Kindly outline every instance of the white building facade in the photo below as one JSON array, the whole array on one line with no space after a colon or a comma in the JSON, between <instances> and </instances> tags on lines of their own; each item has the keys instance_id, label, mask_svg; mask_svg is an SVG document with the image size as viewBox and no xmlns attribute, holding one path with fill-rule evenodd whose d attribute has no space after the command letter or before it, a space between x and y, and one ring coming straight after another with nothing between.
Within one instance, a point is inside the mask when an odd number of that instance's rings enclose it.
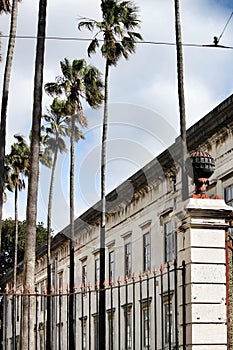
<instances>
[{"instance_id":1,"label":"white building facade","mask_svg":"<svg viewBox=\"0 0 233 350\"><path fill-rule=\"evenodd\" d=\"M185 254L181 259L177 254L181 251L182 239L177 239L186 210L185 204L181 198L180 142L178 138L173 145L115 189L107 197L106 235L106 349L176 349L182 346L182 309L182 276L185 272L181 262L187 258ZM89 209L75 221L75 279L76 287L75 306L76 310L75 333L77 349L98 349L97 341L98 333L98 285L100 264L99 259L99 245L100 203ZM233 94L187 131L188 145L189 152L197 150L207 151L215 160L215 171L211 178L207 193L211 200L218 194L228 205L233 206ZM66 294L69 290L69 226L53 237L52 248L53 272L52 332L54 349L68 349L68 298ZM34 325L36 349L46 349L46 294L51 294L46 290L47 270L46 245L38 250L36 265L35 285L37 289L37 312ZM21 301L20 286L22 278L19 274L17 290L18 294L16 315L17 323L17 349L20 349L20 319ZM4 349L12 349L12 328L8 327L4 334L4 344L9 344ZM220 339L218 345L212 345L210 349L226 349L226 339ZM195 188L189 177L189 189L190 197ZM208 349L204 346L189 346L194 349ZM10 304L5 312L10 320ZM227 324L226 316L222 323ZM226 306L226 297L222 303ZM173 264L178 259L178 266ZM226 268L226 260L222 268Z\"/></svg>"}]
</instances>

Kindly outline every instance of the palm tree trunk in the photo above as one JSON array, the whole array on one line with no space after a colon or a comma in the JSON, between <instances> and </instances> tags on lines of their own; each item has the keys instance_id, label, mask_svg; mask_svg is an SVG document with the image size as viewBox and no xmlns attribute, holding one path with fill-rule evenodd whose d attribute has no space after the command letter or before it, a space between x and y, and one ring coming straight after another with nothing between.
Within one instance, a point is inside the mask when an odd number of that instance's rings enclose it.
<instances>
[{"instance_id":1,"label":"palm tree trunk","mask_svg":"<svg viewBox=\"0 0 233 350\"><path fill-rule=\"evenodd\" d=\"M15 235L14 255L14 259L13 278L13 287L14 293L16 293L17 287L17 273L18 247L18 186L16 182L15 187ZM12 318L13 330L12 339L13 349L16 349L16 295L14 295L13 298L13 309Z\"/></svg>"},{"instance_id":2,"label":"palm tree trunk","mask_svg":"<svg viewBox=\"0 0 233 350\"><path fill-rule=\"evenodd\" d=\"M108 87L109 65L108 60L106 60L105 73L105 82L104 105L103 123L102 136L101 164L101 214L100 237L100 282L99 305L99 349L106 349L106 314L105 316L106 308L105 277L105 248L106 214L106 177L107 145L107 140L108 118Z\"/></svg>"},{"instance_id":3,"label":"palm tree trunk","mask_svg":"<svg viewBox=\"0 0 233 350\"><path fill-rule=\"evenodd\" d=\"M12 5L11 20L9 41L8 42L8 47L5 67L3 85L2 99L1 114L0 140L0 248L1 246L1 238L2 224L3 202L3 186L5 154L6 130L6 125L7 111L9 92L10 81L12 65L15 44L15 40L17 27L18 3L18 0L13 0Z\"/></svg>"},{"instance_id":4,"label":"palm tree trunk","mask_svg":"<svg viewBox=\"0 0 233 350\"><path fill-rule=\"evenodd\" d=\"M182 195L182 199L185 200L188 198L188 180L187 173L185 167L186 160L187 154L187 148L186 125L185 102L184 92L183 71L183 64L182 41L181 28L180 13L179 0L175 0L175 22L176 40L177 62L177 66L178 88L179 106L180 116L180 125L181 147L181 169Z\"/></svg>"},{"instance_id":5,"label":"palm tree trunk","mask_svg":"<svg viewBox=\"0 0 233 350\"><path fill-rule=\"evenodd\" d=\"M42 101L43 77L44 58L45 46L46 18L47 0L40 0L39 5L37 41L35 66L34 89L33 111L32 122L32 136L30 150L30 173L28 185L26 220L25 239L24 268L23 279L24 293L26 293L29 285L32 291L34 291L35 259L36 231L37 209L38 182L39 176L39 162L40 140ZM33 298L30 298L30 310L28 302L29 298L25 296L23 299L23 341L22 350L34 349L34 330L33 326L30 327L30 333L28 329L29 324L34 325L34 307Z\"/></svg>"},{"instance_id":6,"label":"palm tree trunk","mask_svg":"<svg viewBox=\"0 0 233 350\"><path fill-rule=\"evenodd\" d=\"M75 159L74 144L75 117L72 114L71 121L71 125L70 148L70 230L71 228L70 237L70 285L69 308L69 349L75 349L75 329L74 306L74 294L73 296L74 288L74 161Z\"/></svg>"},{"instance_id":7,"label":"palm tree trunk","mask_svg":"<svg viewBox=\"0 0 233 350\"><path fill-rule=\"evenodd\" d=\"M17 284L17 260L18 242L18 187L16 183L15 188L15 236L14 253L14 265L13 282L14 287L16 290Z\"/></svg>"},{"instance_id":8,"label":"palm tree trunk","mask_svg":"<svg viewBox=\"0 0 233 350\"><path fill-rule=\"evenodd\" d=\"M56 141L56 146L54 156L52 168L50 181L49 196L48 204L47 225L47 270L48 290L48 294L51 294L51 280L52 282L51 269L51 222L53 194L54 188L55 171L56 167L58 151L58 146ZM48 350L52 349L52 339L51 335L52 335L51 313L51 299L49 296L47 299L47 326L46 333L47 331L46 344L46 350Z\"/></svg>"}]
</instances>

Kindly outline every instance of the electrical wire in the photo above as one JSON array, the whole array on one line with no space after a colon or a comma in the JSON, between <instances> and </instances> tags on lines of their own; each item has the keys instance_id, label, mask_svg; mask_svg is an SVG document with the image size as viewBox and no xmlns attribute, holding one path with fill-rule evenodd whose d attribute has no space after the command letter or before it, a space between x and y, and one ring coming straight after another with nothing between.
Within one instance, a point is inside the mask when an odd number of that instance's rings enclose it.
<instances>
[{"instance_id":1,"label":"electrical wire","mask_svg":"<svg viewBox=\"0 0 233 350\"><path fill-rule=\"evenodd\" d=\"M212 44L203 44L187 43L183 43L182 46L185 47L209 48L214 47L212 48L232 49L233 49L233 46L218 45ZM50 36L46 36L45 38L46 40L65 41L80 41L89 42L93 39L88 38L72 37ZM136 44L147 44L152 45L171 46L175 46L176 44L171 42L153 41L137 41ZM15 38L18 39L31 39L33 40L38 38L36 36L24 35L16 35ZM6 38L10 37L8 35L0 34L0 38ZM101 39L99 39L99 41L104 41Z\"/></svg>"},{"instance_id":2,"label":"electrical wire","mask_svg":"<svg viewBox=\"0 0 233 350\"><path fill-rule=\"evenodd\" d=\"M233 15L233 10L228 20L227 21L226 25L224 27L222 32L218 38L218 42L219 42L226 29L226 28L230 21Z\"/></svg>"}]
</instances>

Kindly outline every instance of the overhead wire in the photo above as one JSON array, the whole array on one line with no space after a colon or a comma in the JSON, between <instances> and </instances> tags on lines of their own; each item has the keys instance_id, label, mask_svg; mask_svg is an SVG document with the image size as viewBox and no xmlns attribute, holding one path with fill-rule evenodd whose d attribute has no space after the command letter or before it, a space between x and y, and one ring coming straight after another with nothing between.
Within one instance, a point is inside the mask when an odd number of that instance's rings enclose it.
<instances>
[{"instance_id":1,"label":"overhead wire","mask_svg":"<svg viewBox=\"0 0 233 350\"><path fill-rule=\"evenodd\" d=\"M67 41L81 41L88 42L92 40L91 38L70 37L54 36L46 36L45 38L46 40ZM229 46L212 44L208 44L188 43L183 43L182 46L187 47L207 48L210 47L226 49L233 49L233 46ZM176 44L172 42L154 41L148 41L144 40L142 41L138 41L135 43L140 44L156 45L169 46L175 46ZM31 40L37 39L37 36L29 35L16 35L15 38L18 39L33 39ZM0 38L7 38L10 36L8 35L0 34ZM99 39L99 41L103 41L103 39ZM223 33L224 32L222 32L221 37Z\"/></svg>"},{"instance_id":2,"label":"overhead wire","mask_svg":"<svg viewBox=\"0 0 233 350\"><path fill-rule=\"evenodd\" d=\"M222 32L218 38L218 42L219 42L227 27L233 15L233 10L232 12L224 27Z\"/></svg>"}]
</instances>

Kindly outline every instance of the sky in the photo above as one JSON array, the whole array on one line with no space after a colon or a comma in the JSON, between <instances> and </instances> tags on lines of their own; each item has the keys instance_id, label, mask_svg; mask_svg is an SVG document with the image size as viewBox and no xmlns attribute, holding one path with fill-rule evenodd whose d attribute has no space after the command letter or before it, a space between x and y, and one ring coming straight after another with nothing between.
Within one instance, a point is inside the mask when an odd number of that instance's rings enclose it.
<instances>
[{"instance_id":1,"label":"sky","mask_svg":"<svg viewBox=\"0 0 233 350\"><path fill-rule=\"evenodd\" d=\"M174 18L174 2L170 0L135 0L136 4L139 8L141 27L140 31L146 43L138 43L135 53L127 61L123 59L110 71L108 152L107 169L107 191L111 190L138 170L171 144L179 134L179 111L178 102ZM233 47L233 17L229 22L223 34L224 28L233 10L233 0L180 0L184 69L184 81L187 127L191 126L226 98L233 93L232 74L233 50L219 47L200 47L195 45L212 45L214 36L218 37L222 34L219 44ZM88 44L91 34L87 31L78 31L77 26L79 17L101 19L100 0L66 0L65 4L59 0L49 0L48 4L47 19L47 33L44 74L44 83L53 81L60 73L60 63L64 58L73 59L85 58L89 64L97 66L103 73L104 63L100 53L88 58L86 51ZM35 53L38 9L38 1L24 0L19 6L17 35L32 38L18 38L16 42L10 87L7 122L7 153L14 139L13 134L20 134L28 138L31 126ZM102 110L93 111L84 103L85 114L88 120L88 128L84 129L85 140L76 144L75 173L75 213L76 217L100 199L100 157ZM60 156L57 167L54 196L52 226L55 234L69 224L69 153ZM46 216L50 170L40 165L40 179L38 197L38 221L46 223ZM4 207L4 217L14 217L13 197L8 193L8 199ZM2 37L2 51L3 61L0 65L0 84L2 84L7 43L7 37ZM25 219L27 190L20 194L20 220ZM10 16L2 15L0 21L0 31L7 36L9 29ZM43 99L43 113L53 100L44 94ZM194 44L189 47L184 44Z\"/></svg>"}]
</instances>

